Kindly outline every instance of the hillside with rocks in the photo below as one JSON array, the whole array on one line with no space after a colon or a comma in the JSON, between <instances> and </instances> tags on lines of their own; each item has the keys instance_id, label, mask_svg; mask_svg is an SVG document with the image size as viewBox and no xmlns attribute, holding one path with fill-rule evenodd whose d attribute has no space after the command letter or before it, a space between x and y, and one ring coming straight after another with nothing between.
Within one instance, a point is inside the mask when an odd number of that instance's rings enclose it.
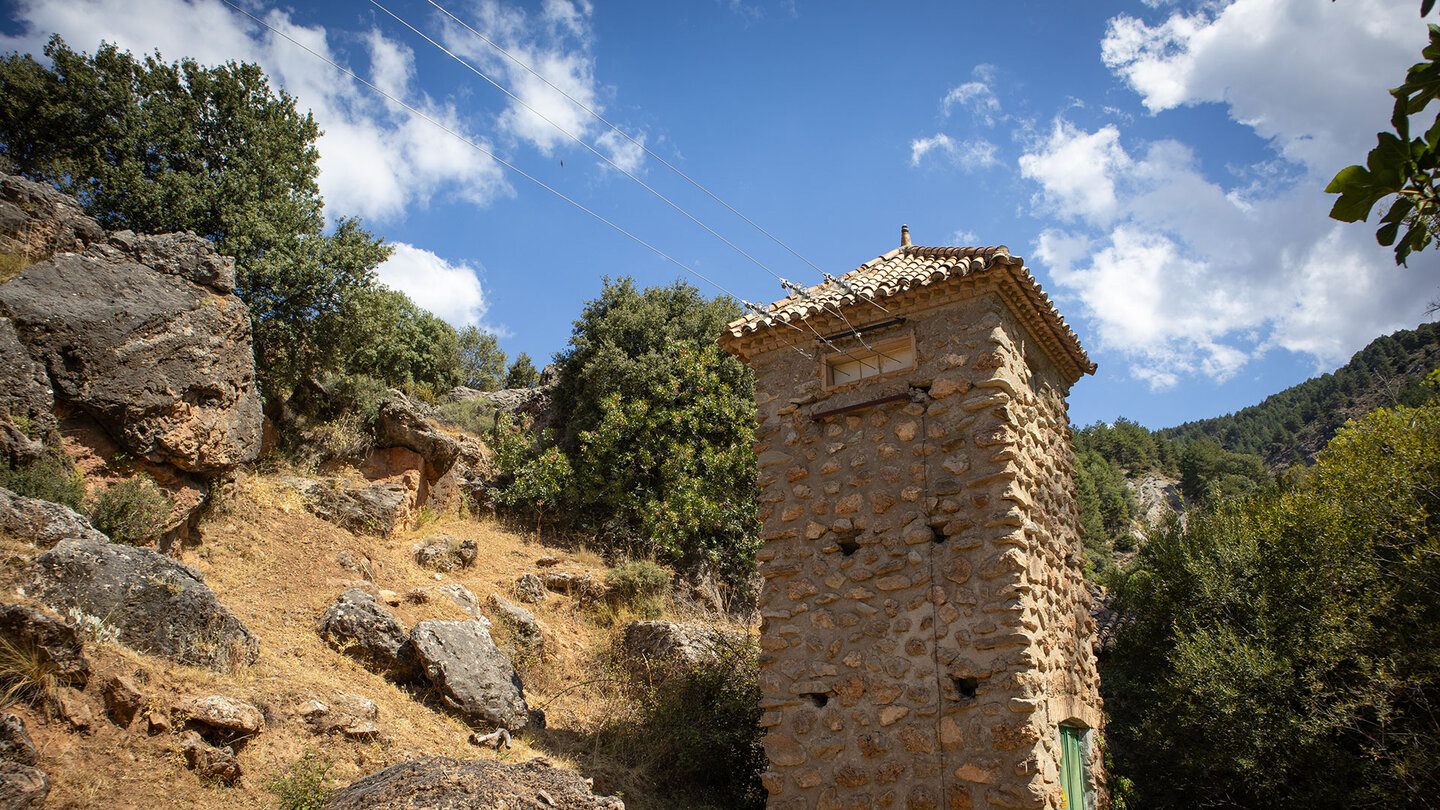
<instances>
[{"instance_id":1,"label":"hillside with rocks","mask_svg":"<svg viewBox=\"0 0 1440 810\"><path fill-rule=\"evenodd\" d=\"M5 466L0 498L0 808L637 808L677 806L656 759L664 743L653 724L681 718L665 691L708 666L733 667L753 654L744 613L728 614L712 583L687 581L653 562L601 557L579 535L511 528L480 509L494 494L495 470L487 438L445 421L442 408L392 390L383 394L368 428L338 444L320 435L327 424L295 411L276 423L262 414L246 304L236 297L234 263L196 235L108 232L50 188L8 175L0 180L0 246L15 271L0 284L0 448ZM489 393L456 389L450 403L533 416L548 411L546 387ZM290 403L341 396L312 379ZM276 448L308 440L312 452L285 455Z\"/></svg>"}]
</instances>

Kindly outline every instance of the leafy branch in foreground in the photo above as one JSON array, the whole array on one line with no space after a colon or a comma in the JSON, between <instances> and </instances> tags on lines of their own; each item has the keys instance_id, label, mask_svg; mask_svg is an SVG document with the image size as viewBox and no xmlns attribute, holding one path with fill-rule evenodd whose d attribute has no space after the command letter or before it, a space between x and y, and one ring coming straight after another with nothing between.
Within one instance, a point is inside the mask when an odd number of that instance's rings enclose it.
<instances>
[{"instance_id":1,"label":"leafy branch in foreground","mask_svg":"<svg viewBox=\"0 0 1440 810\"><path fill-rule=\"evenodd\" d=\"M1405 265L1410 254L1426 249L1440 234L1440 194L1436 187L1436 173L1440 166L1440 113L1422 136L1411 138L1410 116L1421 112L1440 95L1440 25L1429 25L1429 43L1421 53L1425 60L1408 69L1405 83L1389 91L1396 99L1391 121L1394 132L1379 132L1377 146L1369 152L1365 166L1353 165L1339 171L1324 191L1340 195L1330 211L1331 218L1344 222L1367 221L1375 204L1392 195L1396 198L1380 221L1376 236L1381 246L1394 246L1396 264ZM1435 0L1423 0L1422 16L1432 8Z\"/></svg>"}]
</instances>

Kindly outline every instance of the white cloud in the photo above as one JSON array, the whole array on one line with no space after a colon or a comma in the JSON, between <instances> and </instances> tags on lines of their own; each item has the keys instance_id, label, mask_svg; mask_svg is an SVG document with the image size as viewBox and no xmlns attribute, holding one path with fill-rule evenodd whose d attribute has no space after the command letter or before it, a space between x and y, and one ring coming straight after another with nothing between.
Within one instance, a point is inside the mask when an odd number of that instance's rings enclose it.
<instances>
[{"instance_id":1,"label":"white cloud","mask_svg":"<svg viewBox=\"0 0 1440 810\"><path fill-rule=\"evenodd\" d=\"M463 262L451 263L431 252L405 243L392 243L394 251L391 257L377 268L377 278L382 284L405 293L418 305L457 327L480 324L488 308L477 268Z\"/></svg>"},{"instance_id":2,"label":"white cloud","mask_svg":"<svg viewBox=\"0 0 1440 810\"><path fill-rule=\"evenodd\" d=\"M911 166L919 166L924 158L935 151L956 166L968 171L984 168L999 164L998 149L995 144L983 139L974 139L958 142L942 132L930 137L917 139L911 142Z\"/></svg>"},{"instance_id":3,"label":"white cloud","mask_svg":"<svg viewBox=\"0 0 1440 810\"><path fill-rule=\"evenodd\" d=\"M593 38L589 22L594 9L588 2L574 3L564 0L545 0L537 25L525 11L500 5L496 0L481 0L472 19L459 15L469 26L503 48L514 59L508 58L464 27L447 18L441 38L445 45L506 88L520 101L511 99L498 120L500 133L549 155L561 148L572 148L572 138L589 143L633 174L642 166L645 152L609 130L585 109L604 115L602 96L607 92L594 77Z\"/></svg>"},{"instance_id":4,"label":"white cloud","mask_svg":"<svg viewBox=\"0 0 1440 810\"><path fill-rule=\"evenodd\" d=\"M612 130L607 130L595 140L595 149L605 155L615 167L634 176L642 169L645 153L644 149L645 137L643 133L632 135L633 141Z\"/></svg>"},{"instance_id":5,"label":"white cloud","mask_svg":"<svg viewBox=\"0 0 1440 810\"><path fill-rule=\"evenodd\" d=\"M991 86L995 75L994 65L980 64L972 72L974 80L960 84L948 92L942 103L943 111L946 116L950 115L954 107L961 106L969 110L976 119L988 126L993 126L1000 115L1001 106Z\"/></svg>"},{"instance_id":6,"label":"white cloud","mask_svg":"<svg viewBox=\"0 0 1440 810\"><path fill-rule=\"evenodd\" d=\"M382 220L401 216L412 205L426 205L436 194L455 193L480 205L512 191L497 163L437 128L390 104L291 43L267 31L216 0L148 0L141 15L129 0L71 0L65 3L21 0L10 13L23 27L23 33L0 39L0 48L38 53L51 32L59 33L73 49L92 51L102 39L139 55L158 49L167 61L189 56L209 66L232 60L260 63L272 80L297 98L300 110L310 109L324 133L316 144L321 156L319 184L330 216L355 215ZM369 70L351 65L351 69L450 128L484 145L484 140L461 121L453 108L409 91L414 79L413 52L373 29L361 36L369 61ZM264 21L323 56L344 65L344 59L333 51L331 35L324 28L299 26L285 12L271 10Z\"/></svg>"},{"instance_id":7,"label":"white cloud","mask_svg":"<svg viewBox=\"0 0 1440 810\"><path fill-rule=\"evenodd\" d=\"M1232 118L1269 140L1286 159L1332 174L1372 147L1376 130L1387 121L1392 101L1383 89L1398 83L1407 67L1417 61L1426 36L1411 0L1346 0L1330 3L1307 0L1237 0L1226 4L1207 4L1195 14L1174 13L1164 22L1153 26L1124 15L1111 20L1101 48L1105 64L1128 82L1152 113L1206 102L1225 103Z\"/></svg>"},{"instance_id":8,"label":"white cloud","mask_svg":"<svg viewBox=\"0 0 1440 810\"><path fill-rule=\"evenodd\" d=\"M1172 387L1187 377L1231 378L1253 359L1276 347L1312 357L1318 368L1340 362L1375 335L1416 324L1434 293L1434 273L1395 267L1389 251L1374 244L1373 223L1347 226L1326 218L1332 199L1321 191L1338 167L1362 160L1379 129L1388 125L1388 89L1417 58L1425 27L1415 20L1413 4L1404 0L1361 0L1331 4L1295 0L1239 0L1204 4L1197 14L1174 13L1156 26L1123 15L1111 21L1101 49L1105 63L1130 85L1153 115L1183 105L1222 102L1233 119L1267 141L1274 157L1253 166L1231 167L1219 181L1206 174L1193 146L1170 138L1134 145L1114 123L1089 131L1057 118L1048 136L1033 143L1019 161L1022 175L1036 184L1033 211L1061 224L1043 231L1034 251L1057 285L1057 295L1077 299L1099 349L1126 357L1132 375L1156 388Z\"/></svg>"}]
</instances>

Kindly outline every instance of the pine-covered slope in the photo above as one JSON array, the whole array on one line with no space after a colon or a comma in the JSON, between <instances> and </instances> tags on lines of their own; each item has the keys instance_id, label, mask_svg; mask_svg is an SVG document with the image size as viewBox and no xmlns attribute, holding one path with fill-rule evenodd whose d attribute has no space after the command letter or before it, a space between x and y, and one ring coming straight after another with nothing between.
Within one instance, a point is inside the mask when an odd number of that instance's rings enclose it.
<instances>
[{"instance_id":1,"label":"pine-covered slope","mask_svg":"<svg viewBox=\"0 0 1440 810\"><path fill-rule=\"evenodd\" d=\"M1208 437L1229 451L1260 455L1272 471L1298 463L1311 464L1315 455L1347 421L1382 406L1419 404L1425 397L1420 383L1429 372L1440 365L1440 323L1426 323L1413 330L1403 330L1376 339L1352 357L1348 364L1332 373L1324 374L1270 396L1260 403L1225 416L1182 424L1158 432L1165 438L1181 443Z\"/></svg>"}]
</instances>

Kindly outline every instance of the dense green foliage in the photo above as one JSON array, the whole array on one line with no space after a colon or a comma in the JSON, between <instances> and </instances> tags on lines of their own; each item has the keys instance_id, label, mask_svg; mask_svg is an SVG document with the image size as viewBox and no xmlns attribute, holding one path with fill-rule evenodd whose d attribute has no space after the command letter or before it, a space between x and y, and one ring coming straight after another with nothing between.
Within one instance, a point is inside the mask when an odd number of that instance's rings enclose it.
<instances>
[{"instance_id":1,"label":"dense green foliage","mask_svg":"<svg viewBox=\"0 0 1440 810\"><path fill-rule=\"evenodd\" d=\"M497 337L492 333L483 331L471 324L459 332L460 377L462 385L484 391L492 391L502 389L506 366L506 355L499 347Z\"/></svg>"},{"instance_id":2,"label":"dense green foliage","mask_svg":"<svg viewBox=\"0 0 1440 810\"><path fill-rule=\"evenodd\" d=\"M1122 631L1102 677L1111 720L1107 731L1118 771L1132 778L1140 807L1430 807L1440 790L1440 581L1440 406L1377 410L1339 433L1309 475L1283 493L1271 490L1246 500L1221 501L1214 510L1192 510L1185 527L1176 522L1151 536L1121 588L1118 608L1134 622Z\"/></svg>"},{"instance_id":3,"label":"dense green foliage","mask_svg":"<svg viewBox=\"0 0 1440 810\"><path fill-rule=\"evenodd\" d=\"M715 340L722 326L740 311L728 298L706 299L694 287L680 282L640 291L630 279L606 280L599 298L589 302L574 329L568 350L559 357L560 375L553 397L565 431L559 441L533 440L528 452L497 453L497 464L525 494L511 501L562 506L565 522L596 533L602 545L625 554L689 566L706 563L716 566L723 579L738 584L752 568L758 527L754 504L758 494L752 444L754 418L753 379L748 368L720 350Z\"/></svg>"},{"instance_id":4,"label":"dense green foliage","mask_svg":"<svg viewBox=\"0 0 1440 810\"><path fill-rule=\"evenodd\" d=\"M521 352L509 366L504 383L504 388L529 388L534 386L539 382L540 372L535 367L532 360L527 353Z\"/></svg>"},{"instance_id":5,"label":"dense green foliage","mask_svg":"<svg viewBox=\"0 0 1440 810\"><path fill-rule=\"evenodd\" d=\"M340 220L332 234L325 234L315 145L319 130L309 113L300 113L288 93L273 91L258 65L232 62L208 69L189 59L166 64L157 53L140 60L103 42L93 56L75 52L56 36L44 50L54 67L46 67L28 55L11 54L0 60L0 148L27 176L46 181L73 195L107 228L151 233L190 230L215 241L218 251L236 258L238 293L251 310L258 373L267 399L282 396L302 380L322 372L354 367L389 384L441 385L457 376L454 333L398 293L376 288L373 269L390 255L390 248L352 219Z\"/></svg>"},{"instance_id":6,"label":"dense green foliage","mask_svg":"<svg viewBox=\"0 0 1440 810\"><path fill-rule=\"evenodd\" d=\"M1376 203L1392 195L1396 198L1380 221L1376 236L1381 245L1394 247L1396 264L1405 264L1410 253L1426 249L1440 234L1440 192L1436 186L1436 175L1440 168L1440 112L1419 137L1412 137L1410 117L1422 113L1430 102L1440 97L1440 25L1429 25L1429 42L1422 52L1424 60L1408 69L1404 83L1390 91L1395 100L1391 121L1393 132L1378 133L1376 147L1368 154L1366 166L1353 165L1341 170L1324 190L1339 195L1329 216L1344 223L1367 219ZM1422 0L1421 17L1427 13L1435 0ZM1422 114L1419 127L1427 127Z\"/></svg>"},{"instance_id":7,"label":"dense green foliage","mask_svg":"<svg viewBox=\"0 0 1440 810\"><path fill-rule=\"evenodd\" d=\"M638 718L623 718L600 733L612 739L617 755L631 767L652 771L656 792L670 802L665 806L707 810L758 810L765 806L766 794L759 777L768 765L761 741L758 649L752 641L717 636L718 647L716 659L665 673L664 677L638 678L632 683L641 710Z\"/></svg>"},{"instance_id":8,"label":"dense green foliage","mask_svg":"<svg viewBox=\"0 0 1440 810\"><path fill-rule=\"evenodd\" d=\"M57 446L48 446L44 455L26 464L14 466L8 463L0 464L0 486L20 495L61 504L81 513L85 511L86 488L83 475L76 467L72 459Z\"/></svg>"},{"instance_id":9,"label":"dense green foliage","mask_svg":"<svg viewBox=\"0 0 1440 810\"><path fill-rule=\"evenodd\" d=\"M115 542L136 545L143 545L157 538L162 532L173 508L172 502L149 475L141 473L110 486L97 497L91 507L89 517L93 526Z\"/></svg>"},{"instance_id":10,"label":"dense green foliage","mask_svg":"<svg viewBox=\"0 0 1440 810\"><path fill-rule=\"evenodd\" d=\"M1331 374L1324 374L1270 396L1261 403L1223 417L1187 423L1158 432L1161 436L1183 444L1205 436L1229 451L1261 455L1271 468L1311 461L1316 450L1324 446L1346 421L1381 406L1416 405L1426 399L1422 383L1426 374L1440 363L1440 324L1426 323L1413 330L1403 330L1376 339L1352 357L1348 364Z\"/></svg>"}]
</instances>

